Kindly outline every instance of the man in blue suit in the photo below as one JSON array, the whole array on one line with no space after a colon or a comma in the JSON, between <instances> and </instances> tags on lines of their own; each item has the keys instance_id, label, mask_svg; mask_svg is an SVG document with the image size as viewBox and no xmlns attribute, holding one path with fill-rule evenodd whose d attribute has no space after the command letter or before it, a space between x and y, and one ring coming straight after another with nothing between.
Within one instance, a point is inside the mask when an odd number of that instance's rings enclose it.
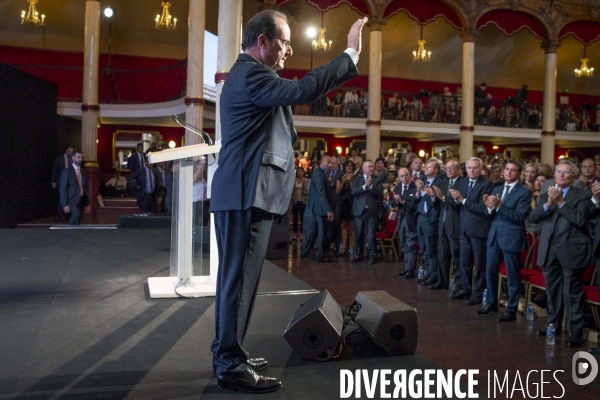
<instances>
[{"instance_id":1,"label":"man in blue suit","mask_svg":"<svg viewBox=\"0 0 600 400\"><path fill-rule=\"evenodd\" d=\"M520 258L521 252L528 249L525 225L525 220L531 211L532 192L518 181L524 166L518 161L511 160L505 165L503 176L506 184L494 187L491 195L484 195L483 199L487 207L488 212L493 218L488 236L487 247L486 277L488 294L487 303L482 309L477 311L478 314L488 314L498 311L498 279L500 255L501 250L506 264L509 299L505 313L497 321L502 322L515 321L518 307L521 281L521 271Z\"/></svg>"},{"instance_id":2,"label":"man in blue suit","mask_svg":"<svg viewBox=\"0 0 600 400\"><path fill-rule=\"evenodd\" d=\"M482 196L491 194L493 185L482 173L482 160L476 157L472 157L467 161L466 166L468 179L459 180L457 189L451 189L450 193L460 208L460 251L459 255L460 273L463 289L450 296L454 299L468 299L467 304L472 305L481 304L485 286L486 243L490 226L490 216ZM474 288L471 282L473 277L472 266L473 260L476 267L476 274Z\"/></svg>"},{"instance_id":3,"label":"man in blue suit","mask_svg":"<svg viewBox=\"0 0 600 400\"><path fill-rule=\"evenodd\" d=\"M276 72L282 69L287 58L293 53L290 41L290 31L285 14L270 9L257 14L248 23L243 34L242 52L232 67L225 81L220 98L220 111L222 146L219 156L219 165L212 181L211 210L214 214L219 260L215 307L215 322L216 334L212 344L213 366L219 387L253 393L263 393L276 390L282 385L279 380L258 375L256 371L265 368L269 363L263 359L252 359L242 345L250 320L274 215L287 214L295 179L293 143L297 140L290 105L310 103L359 74L356 65L361 48L361 31L367 18L360 19L352 26L348 35L348 48L329 63L310 72L300 80L281 79Z\"/></svg>"},{"instance_id":4,"label":"man in blue suit","mask_svg":"<svg viewBox=\"0 0 600 400\"><path fill-rule=\"evenodd\" d=\"M443 181L439 176L440 168L437 161L430 160L426 163L425 170L425 180L418 179L416 182L417 192L416 196L419 200L417 210L418 214L417 221L417 230L419 242L423 256L426 261L426 275L418 282L423 284L429 286L437 282L438 276L437 244L439 219L440 213L440 202L435 193L433 187L438 187L442 185Z\"/></svg>"},{"instance_id":5,"label":"man in blue suit","mask_svg":"<svg viewBox=\"0 0 600 400\"><path fill-rule=\"evenodd\" d=\"M317 243L317 262L330 262L329 254L330 240L327 236L327 222L332 222L334 218L333 205L333 190L330 185L327 175L329 173L330 159L329 155L322 155L320 166L314 170L310 180L310 185L308 199L306 208L312 213L313 217L311 224L307 229L300 256L302 258L310 258L310 253L316 240Z\"/></svg>"},{"instance_id":6,"label":"man in blue suit","mask_svg":"<svg viewBox=\"0 0 600 400\"><path fill-rule=\"evenodd\" d=\"M85 177L85 172L81 169L82 159L82 154L79 150L74 150L71 157L72 165L62 171L60 182L60 198L62 207L65 214L71 214L70 221L70 225L79 225L81 211L88 213L90 209L90 196Z\"/></svg>"},{"instance_id":7,"label":"man in blue suit","mask_svg":"<svg viewBox=\"0 0 600 400\"><path fill-rule=\"evenodd\" d=\"M146 157L143 150L143 143L141 142L137 144L136 151L131 156L128 160L127 166L129 170L132 174L140 170L145 167Z\"/></svg>"}]
</instances>

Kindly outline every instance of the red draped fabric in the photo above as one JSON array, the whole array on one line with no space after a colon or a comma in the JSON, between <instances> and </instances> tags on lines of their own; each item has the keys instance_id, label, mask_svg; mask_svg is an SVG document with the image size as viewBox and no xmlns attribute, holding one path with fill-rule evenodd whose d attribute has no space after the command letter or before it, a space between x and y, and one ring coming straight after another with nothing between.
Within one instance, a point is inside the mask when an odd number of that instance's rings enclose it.
<instances>
[{"instance_id":1,"label":"red draped fabric","mask_svg":"<svg viewBox=\"0 0 600 400\"><path fill-rule=\"evenodd\" d=\"M569 35L573 35L578 41L587 46L597 41L600 37L600 22L588 21L575 21L570 23L563 27L559 35L559 39L562 39Z\"/></svg>"},{"instance_id":2,"label":"red draped fabric","mask_svg":"<svg viewBox=\"0 0 600 400\"><path fill-rule=\"evenodd\" d=\"M523 29L527 29L536 37L541 40L543 40L548 37L546 28L543 23L533 16L524 12L501 9L499 10L493 10L483 15L477 22L477 29L481 29L490 24L494 25L507 36L511 36Z\"/></svg>"},{"instance_id":3,"label":"red draped fabric","mask_svg":"<svg viewBox=\"0 0 600 400\"><path fill-rule=\"evenodd\" d=\"M444 3L434 0L421 0L417 1L407 0L393 0L387 7L384 13L384 17L387 18L397 14L402 11L406 12L410 18L414 20L421 25L425 25L433 21L439 17L442 17L456 29L460 30L462 25L459 17L451 7Z\"/></svg>"},{"instance_id":4,"label":"red draped fabric","mask_svg":"<svg viewBox=\"0 0 600 400\"><path fill-rule=\"evenodd\" d=\"M317 8L319 11L324 12L334 8L336 8L343 4L347 4L349 6L362 16L366 16L370 15L369 10L365 3L361 0L305 0L310 4Z\"/></svg>"}]
</instances>

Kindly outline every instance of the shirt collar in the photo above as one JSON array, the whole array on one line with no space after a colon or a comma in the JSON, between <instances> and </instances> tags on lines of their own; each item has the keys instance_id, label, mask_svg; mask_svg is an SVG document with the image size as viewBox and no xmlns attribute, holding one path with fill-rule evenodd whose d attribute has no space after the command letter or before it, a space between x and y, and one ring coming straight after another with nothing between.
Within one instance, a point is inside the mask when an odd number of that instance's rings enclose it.
<instances>
[{"instance_id":1,"label":"shirt collar","mask_svg":"<svg viewBox=\"0 0 600 400\"><path fill-rule=\"evenodd\" d=\"M515 187L518 182L518 180L515 180L515 181L509 184L505 184L505 186L509 186L510 189L508 190L512 190Z\"/></svg>"}]
</instances>

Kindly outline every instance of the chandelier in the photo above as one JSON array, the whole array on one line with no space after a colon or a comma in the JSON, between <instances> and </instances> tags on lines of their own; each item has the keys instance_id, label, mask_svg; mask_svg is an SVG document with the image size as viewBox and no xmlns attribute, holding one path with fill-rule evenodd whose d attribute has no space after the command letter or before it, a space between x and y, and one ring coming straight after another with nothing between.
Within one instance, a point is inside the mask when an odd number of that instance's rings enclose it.
<instances>
[{"instance_id":1,"label":"chandelier","mask_svg":"<svg viewBox=\"0 0 600 400\"><path fill-rule=\"evenodd\" d=\"M426 42L423 38L423 27L421 24L421 33L420 40L418 40L418 44L419 46L417 51L413 51L413 61L421 61L425 62L430 60L431 56L431 51L429 51L429 52L425 50L424 45Z\"/></svg>"},{"instance_id":2,"label":"chandelier","mask_svg":"<svg viewBox=\"0 0 600 400\"><path fill-rule=\"evenodd\" d=\"M326 51L331 50L332 43L331 39L329 42L326 41L325 36L326 29L323 26L323 12L322 14L321 23L321 27L319 30L319 36L318 40L313 40L312 43L312 47L314 51L322 50Z\"/></svg>"},{"instance_id":3,"label":"chandelier","mask_svg":"<svg viewBox=\"0 0 600 400\"><path fill-rule=\"evenodd\" d=\"M29 9L27 13L24 11L21 12L21 24L29 23L40 27L45 25L45 16L43 13L40 20L39 14L36 9L36 5L38 2L38 0L28 0L29 4Z\"/></svg>"},{"instance_id":4,"label":"chandelier","mask_svg":"<svg viewBox=\"0 0 600 400\"><path fill-rule=\"evenodd\" d=\"M165 1L160 3L163 8L162 15L157 15L155 19L156 23L156 29L160 29L171 30L176 29L177 18L172 18L169 12L169 9L172 3Z\"/></svg>"},{"instance_id":5,"label":"chandelier","mask_svg":"<svg viewBox=\"0 0 600 400\"><path fill-rule=\"evenodd\" d=\"M588 46L584 46L584 52L583 57L581 60L582 64L580 68L581 69L576 69L574 70L576 78L577 77L588 77L593 76L593 74L594 68L588 68L587 61L588 63L588 58L586 58L586 47Z\"/></svg>"}]
</instances>

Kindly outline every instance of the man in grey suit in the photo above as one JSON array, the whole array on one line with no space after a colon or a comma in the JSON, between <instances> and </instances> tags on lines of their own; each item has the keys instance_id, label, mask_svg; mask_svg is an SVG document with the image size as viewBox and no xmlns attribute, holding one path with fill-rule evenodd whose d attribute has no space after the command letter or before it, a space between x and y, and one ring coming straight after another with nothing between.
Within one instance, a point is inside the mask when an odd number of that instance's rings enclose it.
<instances>
[{"instance_id":1,"label":"man in grey suit","mask_svg":"<svg viewBox=\"0 0 600 400\"><path fill-rule=\"evenodd\" d=\"M600 182L596 180L591 186L592 197L586 209L586 217L588 220L595 219L594 228L593 252L595 265L596 265L596 283L599 295L600 293L600 222L598 216L600 216ZM600 354L600 346L588 349L589 352L593 354Z\"/></svg>"},{"instance_id":2,"label":"man in grey suit","mask_svg":"<svg viewBox=\"0 0 600 400\"><path fill-rule=\"evenodd\" d=\"M583 323L585 302L583 296L583 274L592 261L592 245L586 211L592 196L590 191L574 187L573 183L580 171L572 161L564 159L558 162L554 175L555 187L550 187L546 193L541 193L537 205L530 215L529 220L539 224L540 239L538 249L538 265L542 266L546 287L546 294L548 309L546 324L553 324L557 332L561 331L563 311L565 305L567 310L567 329L570 334L566 345L571 348L583 345ZM535 333L539 336L546 336L546 330L541 330Z\"/></svg>"},{"instance_id":3,"label":"man in grey suit","mask_svg":"<svg viewBox=\"0 0 600 400\"><path fill-rule=\"evenodd\" d=\"M291 105L310 103L359 74L356 65L361 48L361 34L366 18L360 19L352 26L348 35L348 49L329 63L310 72L300 80L281 79L276 72L282 69L287 58L293 53L290 41L290 31L285 14L267 9L251 18L244 31L242 46L243 50L227 76L220 98L222 146L219 156L219 165L212 181L211 210L214 214L219 260L215 307L215 338L212 343L213 365L219 387L253 393L263 393L276 390L282 385L279 380L258 375L256 371L265 368L269 363L263 359L252 359L242 345L249 324L274 215L284 215L288 210L295 178L293 143L297 140L293 123Z\"/></svg>"},{"instance_id":4,"label":"man in grey suit","mask_svg":"<svg viewBox=\"0 0 600 400\"><path fill-rule=\"evenodd\" d=\"M329 172L330 157L327 155L322 155L320 166L314 170L310 180L310 185L308 199L306 208L312 213L313 217L310 225L307 229L300 256L302 258L310 258L310 253L315 242L317 243L317 250L316 257L318 262L331 262L329 255L330 237L327 237L327 223L332 222L334 218L333 205L333 192L327 176Z\"/></svg>"},{"instance_id":5,"label":"man in grey suit","mask_svg":"<svg viewBox=\"0 0 600 400\"><path fill-rule=\"evenodd\" d=\"M415 277L415 273L417 258L417 250L416 245L418 240L417 227L417 208L419 200L416 198L417 190L415 183L411 181L411 174L407 167L399 168L398 174L399 182L394 188L394 197L391 205L398 208L398 218L399 220L398 227L400 247L404 255L404 271L398 274L401 276L404 275L405 279L411 279Z\"/></svg>"},{"instance_id":6,"label":"man in grey suit","mask_svg":"<svg viewBox=\"0 0 600 400\"><path fill-rule=\"evenodd\" d=\"M81 211L88 213L90 209L90 200L89 189L86 182L85 173L81 167L82 161L82 154L79 150L74 150L71 157L72 165L63 171L61 175L60 186L60 197L63 210L65 214L71 214L70 221L70 225L79 225Z\"/></svg>"},{"instance_id":7,"label":"man in grey suit","mask_svg":"<svg viewBox=\"0 0 600 400\"><path fill-rule=\"evenodd\" d=\"M521 184L519 180L523 167L519 161L509 160L504 168L503 175L505 181L504 185L494 187L491 195L484 195L484 201L490 214L493 219L491 225L487 242L486 278L488 294L487 303L482 309L477 311L478 314L488 314L498 311L498 282L500 251L502 252L506 266L509 298L505 313L497 321L502 322L515 321L518 307L521 282L521 252L529 248L526 235L525 220L531 211L532 192L525 186Z\"/></svg>"},{"instance_id":8,"label":"man in grey suit","mask_svg":"<svg viewBox=\"0 0 600 400\"><path fill-rule=\"evenodd\" d=\"M383 184L381 180L373 177L373 163L369 160L363 162L362 167L362 174L358 176L354 179L351 192L354 197L352 212L354 219L353 227L355 234L355 257L349 262L358 262L363 260L363 252L364 235L365 231L369 250L369 265L376 263L376 246L375 233L382 206L383 192Z\"/></svg>"}]
</instances>

